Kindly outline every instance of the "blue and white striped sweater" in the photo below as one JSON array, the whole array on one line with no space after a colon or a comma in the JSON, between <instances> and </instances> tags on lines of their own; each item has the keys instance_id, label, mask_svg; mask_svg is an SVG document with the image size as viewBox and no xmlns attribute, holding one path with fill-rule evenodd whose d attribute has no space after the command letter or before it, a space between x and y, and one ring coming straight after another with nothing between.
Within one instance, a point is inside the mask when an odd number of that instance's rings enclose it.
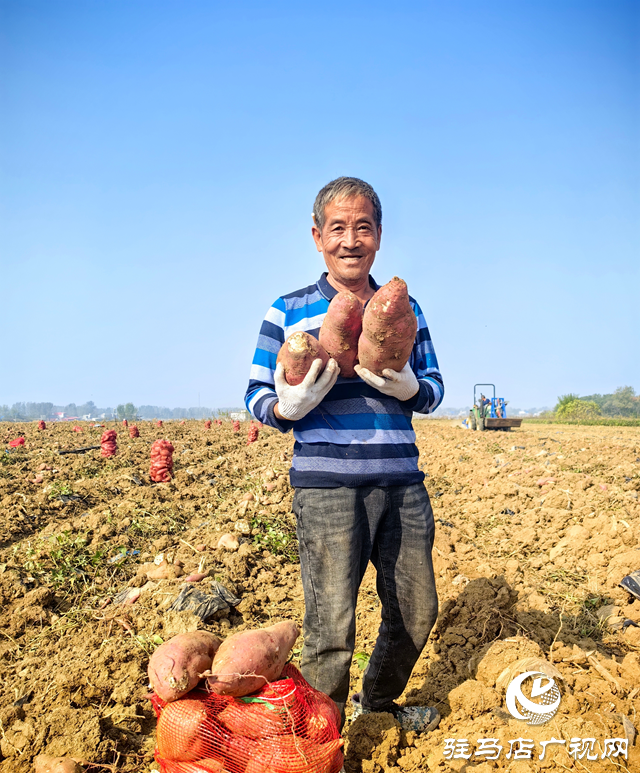
<instances>
[{"instance_id":1,"label":"blue and white striped sweater","mask_svg":"<svg viewBox=\"0 0 640 773\"><path fill-rule=\"evenodd\" d=\"M340 378L318 407L296 422L277 420L273 409L278 400L273 386L277 355L284 341L294 332L305 331L317 337L331 300L338 292L328 283L326 272L315 284L279 298L269 309L262 324L252 365L245 401L248 410L259 420L284 432L293 428L295 443L290 477L293 487L383 486L412 484L424 480L424 475L418 468L418 454L412 422L412 412L431 413L441 402L445 391L426 322L418 304L410 299L418 321L418 330L409 363L419 381L419 393L409 401L401 402L368 386L359 378ZM372 287L379 287L371 277Z\"/></svg>"}]
</instances>

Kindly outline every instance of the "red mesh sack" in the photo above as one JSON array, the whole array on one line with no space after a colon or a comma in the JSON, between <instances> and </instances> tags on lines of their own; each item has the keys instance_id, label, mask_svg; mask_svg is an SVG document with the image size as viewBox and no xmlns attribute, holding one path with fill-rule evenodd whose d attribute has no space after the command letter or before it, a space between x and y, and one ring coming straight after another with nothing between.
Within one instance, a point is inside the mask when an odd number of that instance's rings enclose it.
<instances>
[{"instance_id":1,"label":"red mesh sack","mask_svg":"<svg viewBox=\"0 0 640 773\"><path fill-rule=\"evenodd\" d=\"M158 719L155 757L162 773L338 773L343 765L342 742L340 735L340 717L337 707L329 697L313 689L294 666L287 664L280 679L269 684L253 695L242 698L222 696L195 689L179 700L167 704L155 694L150 697Z\"/></svg>"},{"instance_id":2,"label":"red mesh sack","mask_svg":"<svg viewBox=\"0 0 640 773\"><path fill-rule=\"evenodd\" d=\"M9 442L9 446L14 448L25 445L25 441L24 437L19 437Z\"/></svg>"},{"instance_id":3,"label":"red mesh sack","mask_svg":"<svg viewBox=\"0 0 640 773\"><path fill-rule=\"evenodd\" d=\"M117 433L113 430L106 430L101 437L101 455L104 457L113 457L117 452Z\"/></svg>"},{"instance_id":4,"label":"red mesh sack","mask_svg":"<svg viewBox=\"0 0 640 773\"><path fill-rule=\"evenodd\" d=\"M74 432L82 432L82 428L81 427L76 425L72 428Z\"/></svg>"},{"instance_id":5,"label":"red mesh sack","mask_svg":"<svg viewBox=\"0 0 640 773\"><path fill-rule=\"evenodd\" d=\"M163 424L162 420L158 420L157 422L157 426L162 428Z\"/></svg>"},{"instance_id":6,"label":"red mesh sack","mask_svg":"<svg viewBox=\"0 0 640 773\"><path fill-rule=\"evenodd\" d=\"M45 430L46 428L46 424L44 421L40 420L38 423L38 429L41 430Z\"/></svg>"},{"instance_id":7,"label":"red mesh sack","mask_svg":"<svg viewBox=\"0 0 640 773\"><path fill-rule=\"evenodd\" d=\"M172 457L174 450L173 444L166 440L156 440L151 447L151 454L150 477L155 482L167 482L171 480L173 471L173 461Z\"/></svg>"},{"instance_id":8,"label":"red mesh sack","mask_svg":"<svg viewBox=\"0 0 640 773\"><path fill-rule=\"evenodd\" d=\"M234 432L239 432L240 430L240 423L238 420L234 420L232 423L232 427Z\"/></svg>"},{"instance_id":9,"label":"red mesh sack","mask_svg":"<svg viewBox=\"0 0 640 773\"><path fill-rule=\"evenodd\" d=\"M257 441L259 434L259 428L252 423L251 424L248 431L248 435L247 444L250 444Z\"/></svg>"},{"instance_id":10,"label":"red mesh sack","mask_svg":"<svg viewBox=\"0 0 640 773\"><path fill-rule=\"evenodd\" d=\"M137 438L140 436L139 431L136 425L134 425L129 428L129 433L131 438Z\"/></svg>"},{"instance_id":11,"label":"red mesh sack","mask_svg":"<svg viewBox=\"0 0 640 773\"><path fill-rule=\"evenodd\" d=\"M210 429L212 424L211 420L206 420L204 423L205 429Z\"/></svg>"},{"instance_id":12,"label":"red mesh sack","mask_svg":"<svg viewBox=\"0 0 640 773\"><path fill-rule=\"evenodd\" d=\"M128 427L128 421L125 417L125 419L123 419L122 423L124 427Z\"/></svg>"}]
</instances>

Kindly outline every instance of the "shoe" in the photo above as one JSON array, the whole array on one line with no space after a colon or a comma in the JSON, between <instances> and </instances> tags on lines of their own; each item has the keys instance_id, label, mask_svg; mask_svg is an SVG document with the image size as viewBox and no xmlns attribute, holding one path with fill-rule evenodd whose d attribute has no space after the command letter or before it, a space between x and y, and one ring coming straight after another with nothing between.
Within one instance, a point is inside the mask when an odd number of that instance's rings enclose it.
<instances>
[{"instance_id":1,"label":"shoe","mask_svg":"<svg viewBox=\"0 0 640 773\"><path fill-rule=\"evenodd\" d=\"M394 708L391 712L406 733L412 731L421 734L425 734L437 728L440 722L441 717L438 711L435 707L421 706L406 706Z\"/></svg>"},{"instance_id":2,"label":"shoe","mask_svg":"<svg viewBox=\"0 0 640 773\"><path fill-rule=\"evenodd\" d=\"M412 731L421 734L425 734L437 728L441 719L439 712L436 708L424 706L407 706L401 707L394 703L389 708L379 709L378 713L384 711L391 713L404 731L408 732ZM351 717L352 722L363 714L374 713L374 711L363 706L359 692L351 697L353 711Z\"/></svg>"}]
</instances>

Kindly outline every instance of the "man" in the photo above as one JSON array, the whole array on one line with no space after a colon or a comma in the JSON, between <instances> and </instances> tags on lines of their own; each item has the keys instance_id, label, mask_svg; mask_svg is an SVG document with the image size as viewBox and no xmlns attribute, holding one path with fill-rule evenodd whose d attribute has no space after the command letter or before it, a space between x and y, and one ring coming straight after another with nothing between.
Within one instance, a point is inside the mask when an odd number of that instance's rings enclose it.
<instances>
[{"instance_id":1,"label":"man","mask_svg":"<svg viewBox=\"0 0 640 773\"><path fill-rule=\"evenodd\" d=\"M289 386L275 360L282 343L295 331L305 331L317 337L331 300L339 291L350 290L366 305L378 287L369 272L381 243L381 205L373 187L356 178L342 177L331 182L319 192L314 206L312 234L318 251L323 254L327 270L315 284L279 298L269 310L261 328L245 401L248 409L257 419L284 432L293 429L295 441L291 472L305 603L302 673L311 685L333 697L343 716L349 689L349 673L355 642L355 610L359 587L370 559L377 570L377 588L382 607L379 635L363 679L361 692L352 697L355 715L372 711L391 711L405 728L428 732L440 722L437 710L427 707L401 708L394 703L403 691L437 617L437 601L431 556L434 534L433 514L418 463L412 412L431 413L441 403L444 389L427 326L418 304L410 299L419 324L410 360L401 372L385 371L382 378L357 365L357 378L340 378L338 365L332 358L320 375L321 361L317 359L301 385Z\"/></svg>"}]
</instances>

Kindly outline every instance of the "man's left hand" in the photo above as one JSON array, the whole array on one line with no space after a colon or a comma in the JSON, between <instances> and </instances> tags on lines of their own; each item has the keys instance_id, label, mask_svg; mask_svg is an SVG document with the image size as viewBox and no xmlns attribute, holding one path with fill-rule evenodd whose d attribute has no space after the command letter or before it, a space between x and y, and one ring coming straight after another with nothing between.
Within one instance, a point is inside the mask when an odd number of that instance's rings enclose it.
<instances>
[{"instance_id":1,"label":"man's left hand","mask_svg":"<svg viewBox=\"0 0 640 773\"><path fill-rule=\"evenodd\" d=\"M382 371L382 377L375 374L363 366L356 365L354 369L358 375L365 383L386 395L394 397L401 401L405 401L415 396L419 390L419 383L408 362L399 373L391 369L386 369Z\"/></svg>"}]
</instances>

